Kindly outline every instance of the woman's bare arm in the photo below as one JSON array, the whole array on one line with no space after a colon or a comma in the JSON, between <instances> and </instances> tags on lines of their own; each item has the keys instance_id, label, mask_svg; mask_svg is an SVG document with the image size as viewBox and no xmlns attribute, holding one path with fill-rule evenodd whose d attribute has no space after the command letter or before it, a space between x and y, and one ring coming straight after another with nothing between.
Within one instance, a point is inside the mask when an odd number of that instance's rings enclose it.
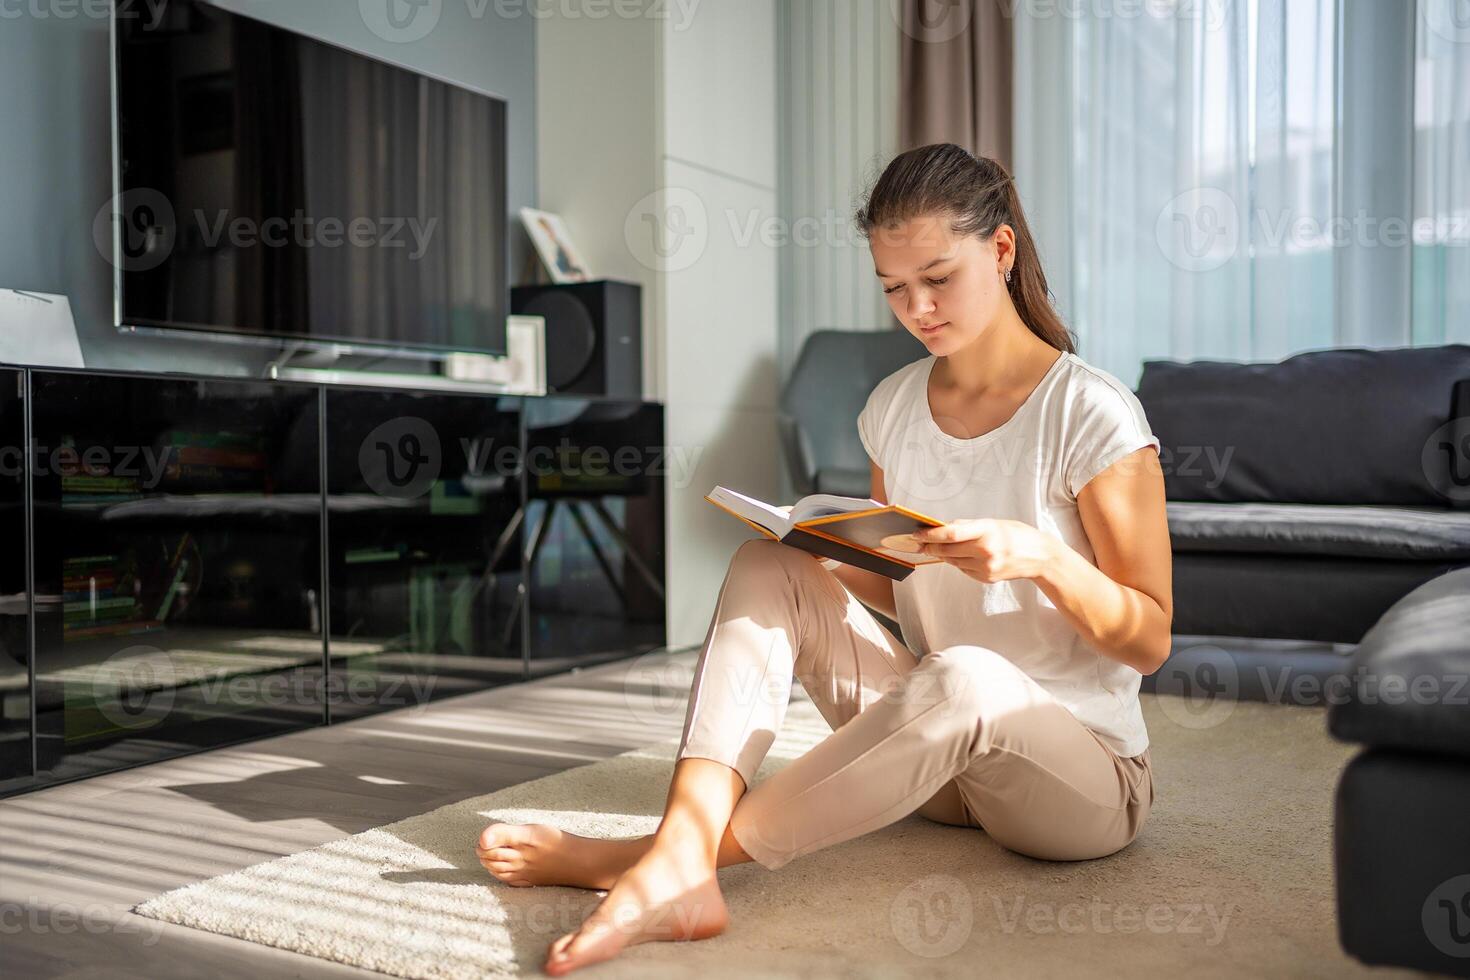
<instances>
[{"instance_id":1,"label":"woman's bare arm","mask_svg":"<svg viewBox=\"0 0 1470 980\"><path fill-rule=\"evenodd\" d=\"M884 576L842 563L832 571L847 589L861 601L891 619L897 619L892 580ZM887 503L883 472L876 464L870 461L871 479L871 497L881 503Z\"/></svg>"},{"instance_id":2,"label":"woman's bare arm","mask_svg":"<svg viewBox=\"0 0 1470 980\"><path fill-rule=\"evenodd\" d=\"M1172 555L1167 523L1162 470L1155 450L1145 447L1112 465L1088 483L1077 496L1079 514L1097 564L1057 541L1056 557L1035 581L1089 644L1145 674L1154 672L1170 654L1172 613Z\"/></svg>"}]
</instances>

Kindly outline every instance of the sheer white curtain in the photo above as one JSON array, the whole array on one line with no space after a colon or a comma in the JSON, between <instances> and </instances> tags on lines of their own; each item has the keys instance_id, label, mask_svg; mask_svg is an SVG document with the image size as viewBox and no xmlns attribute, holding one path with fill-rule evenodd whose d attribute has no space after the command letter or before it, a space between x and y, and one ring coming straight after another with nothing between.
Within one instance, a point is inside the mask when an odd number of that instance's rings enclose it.
<instances>
[{"instance_id":1,"label":"sheer white curtain","mask_svg":"<svg viewBox=\"0 0 1470 980\"><path fill-rule=\"evenodd\" d=\"M1415 46L1413 237L1413 338L1415 343L1470 343L1470 3L1465 0L1420 0Z\"/></svg>"},{"instance_id":2,"label":"sheer white curtain","mask_svg":"<svg viewBox=\"0 0 1470 980\"><path fill-rule=\"evenodd\" d=\"M1073 16L1036 17L1019 6L1016 59L1066 59L1068 95L1061 113L1037 113L1052 78L1018 71L1016 176L1036 227L1061 308L1080 336L1082 356L1132 385L1147 358L1273 359L1335 342L1334 223L1335 204L1337 0L1201 0L1192 4L1138 4L1130 17L1101 4L1075 4Z\"/></svg>"},{"instance_id":3,"label":"sheer white curtain","mask_svg":"<svg viewBox=\"0 0 1470 980\"><path fill-rule=\"evenodd\" d=\"M1072 319L1086 359L1132 383L1142 359L1167 353L1190 357L1239 357L1249 352L1250 270L1241 227L1249 192L1249 145L1246 59L1248 23L1237 5L1212 8L1211 17L1160 16L1158 5L1146 5L1136 18L1081 16L1070 27L1074 65L1070 151L1074 201Z\"/></svg>"}]
</instances>

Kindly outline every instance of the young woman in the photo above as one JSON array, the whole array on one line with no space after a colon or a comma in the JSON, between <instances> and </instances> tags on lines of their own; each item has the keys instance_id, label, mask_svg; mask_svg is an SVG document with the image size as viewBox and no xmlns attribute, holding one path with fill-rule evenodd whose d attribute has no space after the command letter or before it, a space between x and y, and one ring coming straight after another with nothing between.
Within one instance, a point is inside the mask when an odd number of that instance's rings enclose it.
<instances>
[{"instance_id":1,"label":"young woman","mask_svg":"<svg viewBox=\"0 0 1470 980\"><path fill-rule=\"evenodd\" d=\"M480 861L510 885L562 884L610 891L579 929L552 943L545 969L554 976L612 956L631 942L712 937L728 924L715 870L752 859L769 869L917 813L935 821L982 830L1006 848L1037 858L1072 861L1111 855L1135 839L1155 798L1147 736L1137 697L1141 675L1157 669L1170 651L1171 565L1158 442L1129 388L1077 358L1071 337L1049 303L1046 282L1011 178L998 163L946 143L907 151L889 164L857 215L892 311L930 353L878 383L857 422L871 460L871 495L944 519L922 547L943 562L921 566L900 583L763 539L744 543L731 560L697 665L665 814L655 835L627 840L587 840L544 825L490 825L476 844ZM750 784L781 726L794 674L834 730L827 739L768 779ZM898 620L902 641L879 623L866 606Z\"/></svg>"}]
</instances>

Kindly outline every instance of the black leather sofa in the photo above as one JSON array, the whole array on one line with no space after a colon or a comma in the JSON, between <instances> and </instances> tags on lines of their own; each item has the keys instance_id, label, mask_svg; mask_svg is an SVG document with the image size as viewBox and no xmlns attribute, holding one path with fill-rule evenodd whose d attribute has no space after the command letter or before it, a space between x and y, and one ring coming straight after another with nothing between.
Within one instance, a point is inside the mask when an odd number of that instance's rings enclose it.
<instances>
[{"instance_id":1,"label":"black leather sofa","mask_svg":"<svg viewBox=\"0 0 1470 980\"><path fill-rule=\"evenodd\" d=\"M1298 354L1275 364L1146 362L1136 393L1161 444L1173 550L1176 633L1356 643L1391 605L1420 584L1470 562L1470 456L1462 456L1470 439L1470 345L1381 350L1337 349Z\"/></svg>"}]
</instances>

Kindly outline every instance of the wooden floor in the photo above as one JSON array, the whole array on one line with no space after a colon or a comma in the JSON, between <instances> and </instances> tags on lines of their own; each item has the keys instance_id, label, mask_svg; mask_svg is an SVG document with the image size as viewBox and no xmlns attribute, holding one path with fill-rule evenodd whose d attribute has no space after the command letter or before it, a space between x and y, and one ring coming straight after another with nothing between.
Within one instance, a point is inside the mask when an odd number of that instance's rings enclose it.
<instances>
[{"instance_id":1,"label":"wooden floor","mask_svg":"<svg viewBox=\"0 0 1470 980\"><path fill-rule=\"evenodd\" d=\"M129 910L141 901L173 888L314 846L465 798L601 759L680 734L695 648L672 654L654 654L358 720L101 776L0 801L0 976L88 978L301 977L378 976L364 971L134 916Z\"/></svg>"}]
</instances>

